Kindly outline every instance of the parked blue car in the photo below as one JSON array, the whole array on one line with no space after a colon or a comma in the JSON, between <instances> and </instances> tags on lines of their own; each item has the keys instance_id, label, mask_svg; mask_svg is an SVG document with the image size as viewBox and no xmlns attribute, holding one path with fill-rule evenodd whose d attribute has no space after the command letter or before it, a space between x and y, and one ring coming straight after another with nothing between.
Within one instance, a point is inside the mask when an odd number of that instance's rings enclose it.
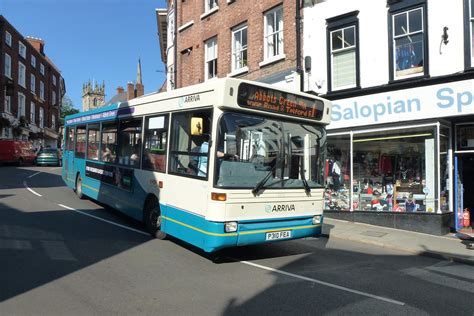
<instances>
[{"instance_id":1,"label":"parked blue car","mask_svg":"<svg viewBox=\"0 0 474 316\"><path fill-rule=\"evenodd\" d=\"M61 166L62 164L62 159L60 151L57 149L51 149L47 148L49 149L42 149L42 150L38 152L36 159L36 165L41 166L49 165L56 166Z\"/></svg>"}]
</instances>

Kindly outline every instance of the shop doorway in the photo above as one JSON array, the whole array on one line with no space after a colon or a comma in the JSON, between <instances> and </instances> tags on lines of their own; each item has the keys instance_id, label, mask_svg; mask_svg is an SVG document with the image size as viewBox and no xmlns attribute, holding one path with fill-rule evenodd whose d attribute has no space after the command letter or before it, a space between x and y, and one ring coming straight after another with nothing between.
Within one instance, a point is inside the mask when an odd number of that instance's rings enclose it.
<instances>
[{"instance_id":1,"label":"shop doorway","mask_svg":"<svg viewBox=\"0 0 474 316\"><path fill-rule=\"evenodd\" d=\"M456 170L458 179L457 184L457 192L458 208L460 208L461 214L463 210L467 208L471 210L471 227L472 225L472 216L474 209L474 153L463 153L457 155L457 166Z\"/></svg>"}]
</instances>

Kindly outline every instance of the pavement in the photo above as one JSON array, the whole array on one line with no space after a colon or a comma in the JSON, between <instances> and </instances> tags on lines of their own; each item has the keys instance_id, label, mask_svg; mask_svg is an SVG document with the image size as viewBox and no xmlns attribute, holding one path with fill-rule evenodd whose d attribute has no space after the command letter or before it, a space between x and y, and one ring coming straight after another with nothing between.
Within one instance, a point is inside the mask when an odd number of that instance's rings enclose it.
<instances>
[{"instance_id":1,"label":"pavement","mask_svg":"<svg viewBox=\"0 0 474 316\"><path fill-rule=\"evenodd\" d=\"M348 240L370 244L386 248L398 250L416 255L433 257L467 264L474 265L474 233L470 230L466 230L456 233L451 233L446 235L440 236L402 230L360 223L328 218L324 218L323 235L333 238Z\"/></svg>"}]
</instances>

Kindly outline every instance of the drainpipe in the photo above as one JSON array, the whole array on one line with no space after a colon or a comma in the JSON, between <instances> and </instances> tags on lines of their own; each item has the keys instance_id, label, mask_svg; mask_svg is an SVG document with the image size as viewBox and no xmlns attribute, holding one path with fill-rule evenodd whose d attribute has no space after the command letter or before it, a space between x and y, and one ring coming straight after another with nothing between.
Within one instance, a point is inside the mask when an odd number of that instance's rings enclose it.
<instances>
[{"instance_id":1,"label":"drainpipe","mask_svg":"<svg viewBox=\"0 0 474 316\"><path fill-rule=\"evenodd\" d=\"M301 37L301 24L302 20L301 13L301 7L300 0L296 0L296 15L295 19L296 25L296 60L297 62L296 67L296 71L299 76L300 80L300 91L304 91L304 73L302 69L302 61L301 56L302 58Z\"/></svg>"},{"instance_id":2,"label":"drainpipe","mask_svg":"<svg viewBox=\"0 0 474 316\"><path fill-rule=\"evenodd\" d=\"M177 25L178 19L178 8L177 1L179 0L175 0L173 1L174 11L174 25L175 31L174 29L175 34L174 39L174 48L175 46L174 53L174 70L173 68L174 74L174 89L178 89L177 70L178 61L177 59L178 55L177 53L178 47L177 48L178 35L178 29Z\"/></svg>"}]
</instances>

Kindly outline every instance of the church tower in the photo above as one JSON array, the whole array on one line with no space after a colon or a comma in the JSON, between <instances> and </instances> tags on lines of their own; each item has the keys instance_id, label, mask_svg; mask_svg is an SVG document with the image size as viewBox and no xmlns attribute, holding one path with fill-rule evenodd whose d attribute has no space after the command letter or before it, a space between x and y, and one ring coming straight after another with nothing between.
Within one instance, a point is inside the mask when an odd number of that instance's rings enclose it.
<instances>
[{"instance_id":1,"label":"church tower","mask_svg":"<svg viewBox=\"0 0 474 316\"><path fill-rule=\"evenodd\" d=\"M104 105L105 103L105 83L100 84L96 83L89 82L83 84L82 101L82 110L85 111L95 109Z\"/></svg>"}]
</instances>

